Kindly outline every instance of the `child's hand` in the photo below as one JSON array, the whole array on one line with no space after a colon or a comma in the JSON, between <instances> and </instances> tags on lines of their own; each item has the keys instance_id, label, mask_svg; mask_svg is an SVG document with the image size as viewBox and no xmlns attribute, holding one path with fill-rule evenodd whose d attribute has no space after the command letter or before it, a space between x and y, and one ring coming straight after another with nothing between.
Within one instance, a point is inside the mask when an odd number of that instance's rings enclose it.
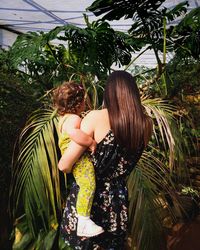
<instances>
[{"instance_id":1,"label":"child's hand","mask_svg":"<svg viewBox=\"0 0 200 250\"><path fill-rule=\"evenodd\" d=\"M90 149L92 156L95 152L97 144L95 140L93 140L91 145L89 147L89 151Z\"/></svg>"}]
</instances>

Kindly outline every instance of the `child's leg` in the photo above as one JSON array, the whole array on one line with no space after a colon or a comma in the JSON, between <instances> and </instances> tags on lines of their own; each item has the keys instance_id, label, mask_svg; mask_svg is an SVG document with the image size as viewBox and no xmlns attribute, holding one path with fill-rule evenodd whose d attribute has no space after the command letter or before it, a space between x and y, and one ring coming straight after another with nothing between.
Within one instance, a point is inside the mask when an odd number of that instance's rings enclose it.
<instances>
[{"instance_id":1,"label":"child's leg","mask_svg":"<svg viewBox=\"0 0 200 250\"><path fill-rule=\"evenodd\" d=\"M102 227L98 226L91 220L90 219L90 214L93 200L96 186L94 168L88 157L82 157L82 158L73 169L73 174L77 183L79 186L79 190L77 198L76 209L77 209L78 217L77 235L89 237L97 235L103 232L103 231Z\"/></svg>"},{"instance_id":2,"label":"child's leg","mask_svg":"<svg viewBox=\"0 0 200 250\"><path fill-rule=\"evenodd\" d=\"M77 198L76 209L77 209L77 213L82 216L90 216L91 209L95 191L96 187L95 177L94 173L93 166L88 167L88 162L87 165L87 171L81 167L78 167L78 174L75 178L77 183L79 186L79 190Z\"/></svg>"}]
</instances>

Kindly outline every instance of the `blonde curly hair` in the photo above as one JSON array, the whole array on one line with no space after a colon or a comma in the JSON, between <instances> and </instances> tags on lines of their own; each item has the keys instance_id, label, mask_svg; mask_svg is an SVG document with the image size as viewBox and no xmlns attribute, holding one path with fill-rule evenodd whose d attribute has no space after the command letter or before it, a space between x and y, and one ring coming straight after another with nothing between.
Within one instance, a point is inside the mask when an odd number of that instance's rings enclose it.
<instances>
[{"instance_id":1,"label":"blonde curly hair","mask_svg":"<svg viewBox=\"0 0 200 250\"><path fill-rule=\"evenodd\" d=\"M77 112L81 106L81 105L84 100L84 98L85 92L83 87L82 84L77 83L73 81L68 81L70 82L65 82L61 85L54 89L53 94L53 104L56 109L58 114L63 116L64 114L69 113L73 114L77 114Z\"/></svg>"}]
</instances>

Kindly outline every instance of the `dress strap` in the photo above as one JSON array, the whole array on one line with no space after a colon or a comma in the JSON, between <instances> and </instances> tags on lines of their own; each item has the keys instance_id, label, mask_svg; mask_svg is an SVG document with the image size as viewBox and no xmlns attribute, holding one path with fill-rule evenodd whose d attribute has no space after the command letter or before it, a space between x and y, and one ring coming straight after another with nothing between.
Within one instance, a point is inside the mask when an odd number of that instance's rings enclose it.
<instances>
[{"instance_id":1,"label":"dress strap","mask_svg":"<svg viewBox=\"0 0 200 250\"><path fill-rule=\"evenodd\" d=\"M61 117L62 121L59 125L59 132L62 133L62 128L65 121L69 118L70 114L68 114L64 115L62 118Z\"/></svg>"}]
</instances>

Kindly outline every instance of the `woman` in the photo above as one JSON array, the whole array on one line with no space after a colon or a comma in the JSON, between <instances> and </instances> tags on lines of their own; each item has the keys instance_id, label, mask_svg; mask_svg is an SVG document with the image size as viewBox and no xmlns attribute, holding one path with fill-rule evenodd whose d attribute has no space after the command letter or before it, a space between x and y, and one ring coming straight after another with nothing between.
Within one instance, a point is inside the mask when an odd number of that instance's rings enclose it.
<instances>
[{"instance_id":1,"label":"woman","mask_svg":"<svg viewBox=\"0 0 200 250\"><path fill-rule=\"evenodd\" d=\"M96 237L88 238L78 237L76 231L77 222L76 203L76 199L79 187L74 183L69 194L63 216L63 220L61 224L61 233L66 243L74 249L108 249L117 250L124 249L124 244L127 231L128 217L128 197L126 185L126 179L134 168L151 136L152 130L152 122L150 118L144 114L140 99L138 88L133 77L128 73L124 71L114 71L108 78L105 89L104 96L104 108L101 110L96 110L92 111L82 120L81 129L96 140L97 144L96 153L92 156L96 177L96 190L91 213L91 217L93 221L104 229L104 233ZM59 170L69 173L75 163L87 148L79 145L72 141L59 163Z\"/></svg>"}]
</instances>

